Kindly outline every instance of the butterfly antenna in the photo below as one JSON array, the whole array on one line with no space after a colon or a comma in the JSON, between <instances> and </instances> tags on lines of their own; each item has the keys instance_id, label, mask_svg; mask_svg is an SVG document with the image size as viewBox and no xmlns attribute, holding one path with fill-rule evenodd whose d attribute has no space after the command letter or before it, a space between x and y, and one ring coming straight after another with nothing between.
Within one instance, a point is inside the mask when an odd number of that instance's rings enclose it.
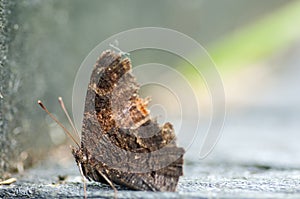
<instances>
[{"instance_id":1,"label":"butterfly antenna","mask_svg":"<svg viewBox=\"0 0 300 199\"><path fill-rule=\"evenodd\" d=\"M68 135L70 139L72 139L75 144L79 147L81 146L79 144L72 135L62 124L63 123L61 123L51 114L43 103L39 100L38 99L38 103L43 110L59 125L65 132Z\"/></svg>"},{"instance_id":2,"label":"butterfly antenna","mask_svg":"<svg viewBox=\"0 0 300 199\"><path fill-rule=\"evenodd\" d=\"M59 97L58 100L60 104L62 109L67 117L70 124L72 128L74 133L77 137L80 141L80 137L79 133L75 127L75 126L68 113L67 109L66 109L63 101L61 97Z\"/></svg>"}]
</instances>

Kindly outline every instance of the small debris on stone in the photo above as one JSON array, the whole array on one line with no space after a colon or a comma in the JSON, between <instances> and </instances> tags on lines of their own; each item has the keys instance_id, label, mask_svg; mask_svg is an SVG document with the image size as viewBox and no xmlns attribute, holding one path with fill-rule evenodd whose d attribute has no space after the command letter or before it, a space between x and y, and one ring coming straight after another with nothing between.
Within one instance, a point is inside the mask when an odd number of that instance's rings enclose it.
<instances>
[{"instance_id":1,"label":"small debris on stone","mask_svg":"<svg viewBox=\"0 0 300 199\"><path fill-rule=\"evenodd\" d=\"M17 179L15 178L9 178L9 179L2 181L0 181L0 185L9 185L17 181Z\"/></svg>"},{"instance_id":2,"label":"small debris on stone","mask_svg":"<svg viewBox=\"0 0 300 199\"><path fill-rule=\"evenodd\" d=\"M61 181L65 181L67 179L68 175L58 175L58 179L61 183Z\"/></svg>"}]
</instances>

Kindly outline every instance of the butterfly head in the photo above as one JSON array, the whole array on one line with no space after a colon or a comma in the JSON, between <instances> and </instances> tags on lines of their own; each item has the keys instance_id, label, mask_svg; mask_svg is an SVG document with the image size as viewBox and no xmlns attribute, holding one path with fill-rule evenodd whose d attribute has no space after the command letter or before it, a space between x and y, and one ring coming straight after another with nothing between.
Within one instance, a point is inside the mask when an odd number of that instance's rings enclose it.
<instances>
[{"instance_id":1,"label":"butterfly head","mask_svg":"<svg viewBox=\"0 0 300 199\"><path fill-rule=\"evenodd\" d=\"M87 158L85 154L83 153L82 149L74 146L71 146L72 153L78 165L79 164L85 164L87 162Z\"/></svg>"}]
</instances>

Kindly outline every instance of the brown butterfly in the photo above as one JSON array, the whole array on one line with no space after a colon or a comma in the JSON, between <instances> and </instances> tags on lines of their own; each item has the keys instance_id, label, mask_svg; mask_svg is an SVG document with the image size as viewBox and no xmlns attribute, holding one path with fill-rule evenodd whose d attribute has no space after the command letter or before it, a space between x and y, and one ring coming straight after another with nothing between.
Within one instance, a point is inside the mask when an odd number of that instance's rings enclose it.
<instances>
[{"instance_id":1,"label":"brown butterfly","mask_svg":"<svg viewBox=\"0 0 300 199\"><path fill-rule=\"evenodd\" d=\"M124 57L122 53L118 53L108 50L101 54L94 67L87 90L84 113L81 138L81 145L66 129L46 108L41 101L38 102L43 109L61 126L77 145L71 149L82 175L88 179L103 183L110 184L115 191L114 183L134 190L153 191L175 191L180 176L183 175L183 156L185 152L183 148L178 148L175 141L176 137L172 126L169 122L161 126L155 120L150 118L149 111L147 107L149 100L140 98L138 94L139 87L134 77L131 72L131 63L128 57ZM59 98L60 103L68 118L75 132L76 130L65 108L63 101Z\"/></svg>"}]
</instances>

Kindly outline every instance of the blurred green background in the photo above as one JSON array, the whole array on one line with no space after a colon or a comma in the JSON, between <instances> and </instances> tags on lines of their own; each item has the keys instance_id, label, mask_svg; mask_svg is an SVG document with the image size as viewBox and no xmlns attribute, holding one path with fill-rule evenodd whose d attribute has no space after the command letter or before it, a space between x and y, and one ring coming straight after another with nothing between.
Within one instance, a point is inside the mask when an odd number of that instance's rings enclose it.
<instances>
[{"instance_id":1,"label":"blurred green background","mask_svg":"<svg viewBox=\"0 0 300 199\"><path fill-rule=\"evenodd\" d=\"M12 119L6 119L11 125L4 130L10 134L14 132L13 140L17 140L15 145L19 154L23 154L22 159L18 154L16 164L11 164L16 168L26 165L31 165L41 158L45 158L48 148L65 143L65 138L62 133L36 104L37 99L42 99L52 112L56 113L61 121L66 122L57 102L57 97L62 96L65 100L66 105L71 109L71 99L74 79L79 66L88 53L99 43L114 34L133 28L153 26L173 29L192 37L206 48L217 66L224 83L228 118L224 128L224 134L214 154L224 150L233 141L227 141L236 136L237 142L242 144L233 147L244 147L243 141L256 143L260 139L259 135L266 131L270 132L274 130L267 127L282 122L282 117L294 116L299 109L299 94L294 94L299 91L297 77L291 75L299 74L300 30L300 1L284 0L196 0L182 1L176 0L154 1L139 0L119 1L111 1L91 0L87 1L73 0L51 0L45 1L37 0L15 1L11 9L13 15L8 16L9 24L13 37L9 40L8 63L17 91L12 100L4 103L18 108L13 113ZM150 52L132 55L133 63L139 64L160 58L158 52ZM286 129L291 125L295 128L290 135L299 130L297 123L284 123ZM235 159L243 155L234 156L230 155L230 146L225 157ZM279 147L271 144L266 150L271 152ZM7 99L8 92L0 91L4 97L1 101ZM244 152L251 155L251 148L248 147ZM233 128L239 125L243 126L247 130ZM247 125L251 127L256 126L256 130L250 131ZM265 161L265 155L261 158L253 161ZM286 135L278 134L278 140ZM265 139L267 144L270 139L267 135ZM257 124L268 124L260 128ZM297 65L297 67L287 67L291 64ZM249 140L248 135L256 135ZM291 59L293 55L293 63L287 62ZM282 79L282 74L288 74ZM288 88L293 91L287 93ZM250 121L244 125L243 121ZM286 83L292 79L292 83ZM275 161L272 155L271 161ZM176 62L171 64L176 66ZM286 100L291 98L295 100Z\"/></svg>"}]
</instances>

